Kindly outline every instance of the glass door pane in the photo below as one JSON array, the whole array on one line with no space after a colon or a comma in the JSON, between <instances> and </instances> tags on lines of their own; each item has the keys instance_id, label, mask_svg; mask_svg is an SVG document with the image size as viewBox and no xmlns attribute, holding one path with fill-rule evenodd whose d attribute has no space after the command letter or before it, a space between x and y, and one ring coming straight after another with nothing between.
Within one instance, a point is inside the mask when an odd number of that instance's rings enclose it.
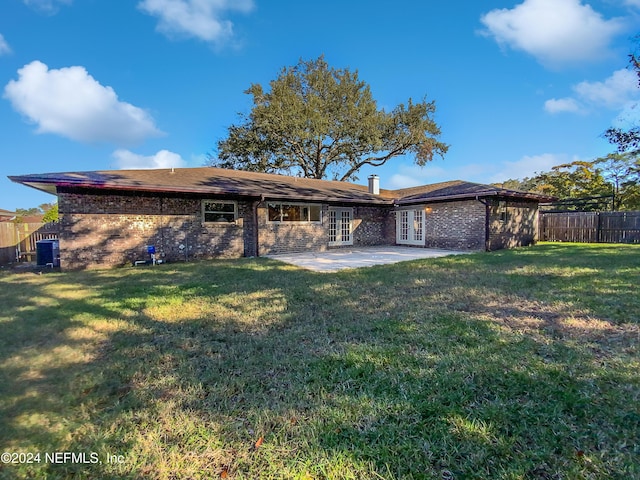
<instances>
[{"instance_id":1,"label":"glass door pane","mask_svg":"<svg viewBox=\"0 0 640 480\"><path fill-rule=\"evenodd\" d=\"M423 242L423 226L424 220L423 216L424 212L421 210L415 210L411 213L413 213L413 240L417 242Z\"/></svg>"},{"instance_id":2,"label":"glass door pane","mask_svg":"<svg viewBox=\"0 0 640 480\"><path fill-rule=\"evenodd\" d=\"M337 240L337 220L336 211L330 209L329 214L329 242L334 244Z\"/></svg>"}]
</instances>

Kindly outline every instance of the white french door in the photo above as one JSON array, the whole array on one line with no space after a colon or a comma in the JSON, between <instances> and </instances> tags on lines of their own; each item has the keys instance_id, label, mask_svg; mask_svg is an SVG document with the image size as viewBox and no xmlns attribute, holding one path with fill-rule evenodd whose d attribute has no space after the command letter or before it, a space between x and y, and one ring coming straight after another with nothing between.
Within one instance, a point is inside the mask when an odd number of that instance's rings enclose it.
<instances>
[{"instance_id":1,"label":"white french door","mask_svg":"<svg viewBox=\"0 0 640 480\"><path fill-rule=\"evenodd\" d=\"M412 209L410 210L400 210L396 212L396 243L400 244L417 245L425 245L424 235L425 213L423 209Z\"/></svg>"},{"instance_id":2,"label":"white french door","mask_svg":"<svg viewBox=\"0 0 640 480\"><path fill-rule=\"evenodd\" d=\"M329 246L353 245L353 208L329 208Z\"/></svg>"}]
</instances>

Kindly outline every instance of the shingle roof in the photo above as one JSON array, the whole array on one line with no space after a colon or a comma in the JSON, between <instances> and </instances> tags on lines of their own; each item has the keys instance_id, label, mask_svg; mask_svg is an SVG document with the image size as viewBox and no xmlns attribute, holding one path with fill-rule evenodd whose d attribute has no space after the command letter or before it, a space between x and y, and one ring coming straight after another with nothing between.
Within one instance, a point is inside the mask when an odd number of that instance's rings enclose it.
<instances>
[{"instance_id":1,"label":"shingle roof","mask_svg":"<svg viewBox=\"0 0 640 480\"><path fill-rule=\"evenodd\" d=\"M153 192L174 192L213 195L227 195L284 200L305 199L312 201L326 201L356 203L390 203L386 196L368 194L368 187L344 182L311 179L271 174L232 170L209 167L190 168L73 172L40 174L8 177L13 181L25 184L54 194L57 186L68 187L80 187L117 190L129 190Z\"/></svg>"},{"instance_id":2,"label":"shingle roof","mask_svg":"<svg viewBox=\"0 0 640 480\"><path fill-rule=\"evenodd\" d=\"M396 203L402 205L421 203L426 203L447 200L469 198L481 198L493 196L510 197L543 201L548 201L553 199L547 196L534 193L517 191L489 185L481 184L459 180L451 181L409 188L394 191L398 199Z\"/></svg>"},{"instance_id":3,"label":"shingle roof","mask_svg":"<svg viewBox=\"0 0 640 480\"><path fill-rule=\"evenodd\" d=\"M219 195L277 200L332 202L360 204L408 204L458 198L472 198L479 196L503 195L539 199L537 195L462 181L455 181L397 190L380 189L380 195L369 194L367 186L343 182L322 180L208 167L190 168L50 173L8 177L13 181L54 194L57 187L70 187L125 191L184 193L200 195Z\"/></svg>"},{"instance_id":4,"label":"shingle roof","mask_svg":"<svg viewBox=\"0 0 640 480\"><path fill-rule=\"evenodd\" d=\"M11 217L16 216L16 213L4 209L0 209L0 216L5 217Z\"/></svg>"}]
</instances>

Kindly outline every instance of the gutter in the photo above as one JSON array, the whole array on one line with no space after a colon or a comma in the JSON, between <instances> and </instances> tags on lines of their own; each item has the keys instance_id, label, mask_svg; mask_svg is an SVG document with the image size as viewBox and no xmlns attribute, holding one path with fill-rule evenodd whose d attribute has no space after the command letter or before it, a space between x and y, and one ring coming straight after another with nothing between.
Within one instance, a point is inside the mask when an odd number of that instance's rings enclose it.
<instances>
[{"instance_id":1,"label":"gutter","mask_svg":"<svg viewBox=\"0 0 640 480\"><path fill-rule=\"evenodd\" d=\"M433 203L453 200L470 199L474 199L478 200L479 196L485 197L496 196L527 199L532 200L536 200L540 203L550 197L532 194L516 192L516 193L493 191L486 191L476 194L468 193L453 195L443 195L435 197L425 197L406 200L398 199L394 200L396 205L409 205L416 204Z\"/></svg>"},{"instance_id":2,"label":"gutter","mask_svg":"<svg viewBox=\"0 0 640 480\"><path fill-rule=\"evenodd\" d=\"M264 195L260 195L260 198L254 204L252 209L254 226L254 242L255 256L258 257L260 256L259 251L259 235L258 208L260 204L264 203L265 199Z\"/></svg>"}]
</instances>

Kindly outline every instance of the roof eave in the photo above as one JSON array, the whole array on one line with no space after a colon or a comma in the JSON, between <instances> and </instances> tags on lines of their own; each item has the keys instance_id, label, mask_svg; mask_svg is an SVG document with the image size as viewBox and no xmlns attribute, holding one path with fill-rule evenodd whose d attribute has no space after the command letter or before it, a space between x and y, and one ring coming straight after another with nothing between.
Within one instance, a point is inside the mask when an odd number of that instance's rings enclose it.
<instances>
[{"instance_id":1,"label":"roof eave","mask_svg":"<svg viewBox=\"0 0 640 480\"><path fill-rule=\"evenodd\" d=\"M237 190L222 189L213 187L189 188L160 185L156 186L116 184L103 183L99 184L88 182L66 180L62 181L38 180L31 177L9 176L10 180L50 194L57 195L57 188L78 188L98 190L113 191L186 194L202 195L229 196L240 198L256 199L260 198L265 200L278 201L303 201L333 203L341 203L359 205L391 205L394 200L383 198L356 198L345 196L308 195L293 195L283 194L275 195L258 191L250 193Z\"/></svg>"},{"instance_id":2,"label":"roof eave","mask_svg":"<svg viewBox=\"0 0 640 480\"><path fill-rule=\"evenodd\" d=\"M537 201L539 202L544 201L549 197L532 194L516 192L492 191L485 191L485 192L458 194L454 195L443 195L435 197L431 197L410 199L396 199L395 204L401 206L428 203L436 203L445 201L482 198L491 197L506 197L523 199Z\"/></svg>"},{"instance_id":3,"label":"roof eave","mask_svg":"<svg viewBox=\"0 0 640 480\"><path fill-rule=\"evenodd\" d=\"M554 197L524 192L497 190L489 190L481 192L473 192L450 195L445 195L410 198L391 198L372 195L368 198L365 192L354 192L355 197L346 192L335 195L273 194L259 189L249 192L241 190L217 188L213 186L199 187L180 187L164 185L152 185L101 183L80 180L53 178L43 178L36 175L26 176L8 176L10 180L50 194L57 195L57 188L81 188L112 191L133 191L155 193L166 193L200 195L233 196L238 198L261 199L275 201L299 201L351 204L352 205L395 205L399 206L491 197L506 197L543 202L555 201Z\"/></svg>"},{"instance_id":4,"label":"roof eave","mask_svg":"<svg viewBox=\"0 0 640 480\"><path fill-rule=\"evenodd\" d=\"M51 182L36 181L29 179L25 177L15 176L8 176L8 178L15 183L19 183L34 189L48 193L53 195L57 195L56 184Z\"/></svg>"}]
</instances>

